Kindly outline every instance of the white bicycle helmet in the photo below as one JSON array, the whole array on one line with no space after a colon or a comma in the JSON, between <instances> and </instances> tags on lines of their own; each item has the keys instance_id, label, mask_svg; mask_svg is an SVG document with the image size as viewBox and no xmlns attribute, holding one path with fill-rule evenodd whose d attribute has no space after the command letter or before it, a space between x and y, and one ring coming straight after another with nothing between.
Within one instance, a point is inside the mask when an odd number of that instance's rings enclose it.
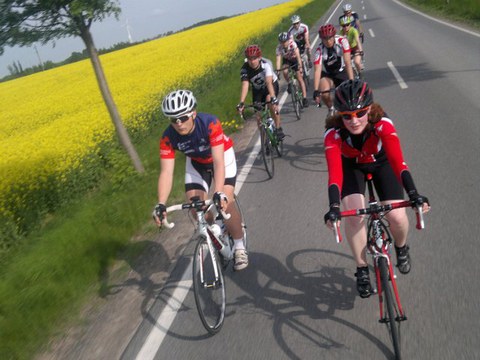
<instances>
[{"instance_id":1,"label":"white bicycle helmet","mask_svg":"<svg viewBox=\"0 0 480 360\"><path fill-rule=\"evenodd\" d=\"M344 12L347 12L352 10L352 5L348 3L344 4L342 8Z\"/></svg>"},{"instance_id":2,"label":"white bicycle helmet","mask_svg":"<svg viewBox=\"0 0 480 360\"><path fill-rule=\"evenodd\" d=\"M291 22L292 24L299 23L301 20L300 16L296 15L293 15L291 18Z\"/></svg>"},{"instance_id":3,"label":"white bicycle helmet","mask_svg":"<svg viewBox=\"0 0 480 360\"><path fill-rule=\"evenodd\" d=\"M191 112L196 106L196 100L192 92L188 90L177 90L168 94L165 98L162 103L162 111L166 117L179 117L187 114Z\"/></svg>"}]
</instances>

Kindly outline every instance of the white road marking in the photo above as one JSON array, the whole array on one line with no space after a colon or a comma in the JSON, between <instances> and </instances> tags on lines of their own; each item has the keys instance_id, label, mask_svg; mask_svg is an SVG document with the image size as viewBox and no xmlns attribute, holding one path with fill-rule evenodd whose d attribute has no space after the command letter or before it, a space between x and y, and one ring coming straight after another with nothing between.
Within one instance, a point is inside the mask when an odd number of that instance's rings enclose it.
<instances>
[{"instance_id":1,"label":"white road marking","mask_svg":"<svg viewBox=\"0 0 480 360\"><path fill-rule=\"evenodd\" d=\"M367 30L369 31L371 37L374 38L375 36L375 35L372 29Z\"/></svg>"},{"instance_id":2,"label":"white road marking","mask_svg":"<svg viewBox=\"0 0 480 360\"><path fill-rule=\"evenodd\" d=\"M408 86L404 81L400 74L393 64L394 63L390 61L388 62L387 63L388 67L389 67L397 81L402 90L408 88Z\"/></svg>"},{"instance_id":3,"label":"white road marking","mask_svg":"<svg viewBox=\"0 0 480 360\"><path fill-rule=\"evenodd\" d=\"M191 278L192 268L192 262L190 259L190 262L182 276L182 280L177 285L173 293L169 298L165 307L157 318L155 324L135 359L138 360L152 360L155 356L178 312L193 283Z\"/></svg>"}]
</instances>

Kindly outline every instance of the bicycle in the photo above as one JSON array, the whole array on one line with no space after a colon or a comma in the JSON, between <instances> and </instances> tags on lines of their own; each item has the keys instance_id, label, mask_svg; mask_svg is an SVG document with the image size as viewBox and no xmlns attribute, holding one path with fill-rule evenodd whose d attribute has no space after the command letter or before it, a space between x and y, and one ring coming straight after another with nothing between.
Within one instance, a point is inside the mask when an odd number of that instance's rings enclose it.
<instances>
[{"instance_id":1,"label":"bicycle","mask_svg":"<svg viewBox=\"0 0 480 360\"><path fill-rule=\"evenodd\" d=\"M309 79L310 72L310 68L308 64L308 56L306 52L305 51L301 54L302 62L303 78L305 85L306 90L308 91L310 83L310 77Z\"/></svg>"},{"instance_id":2,"label":"bicycle","mask_svg":"<svg viewBox=\"0 0 480 360\"><path fill-rule=\"evenodd\" d=\"M243 108L253 108L255 112L261 112L259 126L262 158L268 175L270 179L274 177L274 149L279 157L282 157L284 149L282 140L277 137L275 124L268 107L269 101L264 103L256 103L247 105ZM243 112L240 115L244 121Z\"/></svg>"},{"instance_id":3,"label":"bicycle","mask_svg":"<svg viewBox=\"0 0 480 360\"><path fill-rule=\"evenodd\" d=\"M404 309L401 304L395 275L390 255L394 241L390 231L388 223L384 218L387 213L394 209L410 207L415 205L409 200L383 205L378 204L373 191L372 178L372 174L367 174L366 177L368 189L369 200L367 208L346 210L340 213L340 218L345 217L364 215L369 215L367 223L367 250L372 256L376 279L377 292L379 295L380 323L386 324L393 344L396 359L401 359L400 338L400 322L407 320ZM421 204L416 206L417 222L417 229L425 229ZM340 243L342 239L338 221L334 221L333 228L336 241ZM384 300L385 299L386 307L384 307ZM392 298L392 289L394 296Z\"/></svg>"},{"instance_id":4,"label":"bicycle","mask_svg":"<svg viewBox=\"0 0 480 360\"><path fill-rule=\"evenodd\" d=\"M192 274L195 302L202 324L209 333L213 335L219 332L223 324L225 316L226 300L225 282L223 272L234 258L234 245L233 238L227 233L222 231L224 219L228 220L231 216L222 211L218 211L211 200L204 201L197 197L193 197L189 203L178 204L167 207L167 213L187 209L195 209L197 220L196 229L192 238L196 243L193 260L193 270ZM246 226L243 213L237 196L235 196L235 205L240 213L245 250L248 244ZM213 224L208 224L206 217L210 211L216 220ZM165 218L162 222L164 226L170 229L174 227L175 223L169 223Z\"/></svg>"},{"instance_id":5,"label":"bicycle","mask_svg":"<svg viewBox=\"0 0 480 360\"><path fill-rule=\"evenodd\" d=\"M303 101L302 103L303 95L302 91L298 83L298 81L296 77L296 73L292 66L288 66L288 77L287 81L290 87L290 92L292 103L295 113L297 120L300 120L301 116L300 110L303 106Z\"/></svg>"},{"instance_id":6,"label":"bicycle","mask_svg":"<svg viewBox=\"0 0 480 360\"><path fill-rule=\"evenodd\" d=\"M365 77L363 76L364 62L364 53L363 51L359 51L354 54L352 54L351 58L352 68L354 76L355 79L359 79L361 80ZM358 71L357 67L355 66L354 59L357 56L361 56L361 65L362 71Z\"/></svg>"}]
</instances>

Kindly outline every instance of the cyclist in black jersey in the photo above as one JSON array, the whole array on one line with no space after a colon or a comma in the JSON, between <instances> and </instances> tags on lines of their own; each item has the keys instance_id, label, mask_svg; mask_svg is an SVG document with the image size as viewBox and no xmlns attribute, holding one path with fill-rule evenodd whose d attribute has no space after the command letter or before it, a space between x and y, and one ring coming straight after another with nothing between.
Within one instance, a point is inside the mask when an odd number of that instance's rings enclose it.
<instances>
[{"instance_id":1,"label":"cyclist in black jersey","mask_svg":"<svg viewBox=\"0 0 480 360\"><path fill-rule=\"evenodd\" d=\"M278 100L277 98L279 91L278 77L273 70L272 62L268 59L262 57L262 51L258 45L249 45L244 52L246 58L240 73L242 85L239 104L237 106L238 112L243 112L244 108L244 103L249 91L250 83L252 86L252 97L254 103L260 103L269 102L270 111L274 120L277 131L277 136L281 141L285 136L281 124L280 115L278 111Z\"/></svg>"}]
</instances>

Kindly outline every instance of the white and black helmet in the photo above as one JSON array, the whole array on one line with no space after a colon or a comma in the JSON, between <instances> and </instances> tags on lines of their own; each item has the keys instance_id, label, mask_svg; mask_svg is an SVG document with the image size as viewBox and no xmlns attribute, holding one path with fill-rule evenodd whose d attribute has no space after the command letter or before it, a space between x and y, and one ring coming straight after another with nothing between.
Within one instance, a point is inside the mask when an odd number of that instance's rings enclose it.
<instances>
[{"instance_id":1,"label":"white and black helmet","mask_svg":"<svg viewBox=\"0 0 480 360\"><path fill-rule=\"evenodd\" d=\"M301 20L300 16L296 15L293 15L291 18L291 22L292 24L299 23Z\"/></svg>"},{"instance_id":2,"label":"white and black helmet","mask_svg":"<svg viewBox=\"0 0 480 360\"><path fill-rule=\"evenodd\" d=\"M168 94L164 99L162 103L162 110L165 116L170 117L179 117L189 113L196 107L196 100L192 92L188 90L177 90Z\"/></svg>"},{"instance_id":3,"label":"white and black helmet","mask_svg":"<svg viewBox=\"0 0 480 360\"><path fill-rule=\"evenodd\" d=\"M344 7L342 7L344 12L348 12L352 10L352 5L348 3L347 3L342 6Z\"/></svg>"}]
</instances>

